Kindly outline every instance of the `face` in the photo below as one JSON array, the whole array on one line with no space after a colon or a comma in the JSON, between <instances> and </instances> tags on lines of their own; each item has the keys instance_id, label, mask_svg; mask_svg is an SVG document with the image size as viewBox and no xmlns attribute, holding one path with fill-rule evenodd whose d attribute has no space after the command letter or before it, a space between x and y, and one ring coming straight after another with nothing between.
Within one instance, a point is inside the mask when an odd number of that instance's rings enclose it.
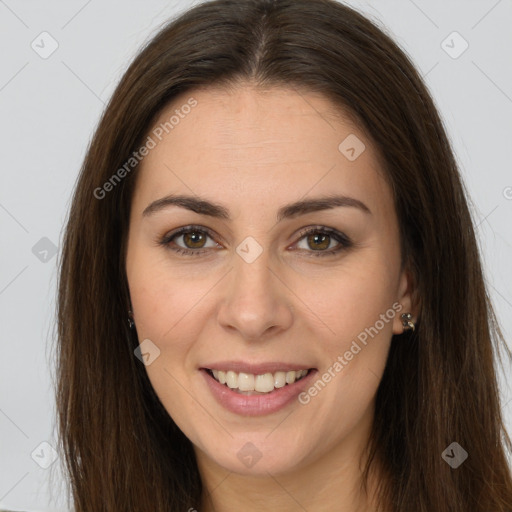
<instances>
[{"instance_id":1,"label":"face","mask_svg":"<svg viewBox=\"0 0 512 512\"><path fill-rule=\"evenodd\" d=\"M400 268L399 232L390 189L384 179L376 151L364 133L323 96L279 88L262 91L245 84L234 90L202 89L179 97L164 111L149 135L154 143L139 167L131 211L126 268L135 322L150 381L169 414L193 444L200 465L223 468L242 474L274 474L295 471L354 446L364 446L372 420L375 394L383 372L392 334L403 332L400 314L410 310L407 276ZM189 196L189 200L172 201L179 196Z\"/></svg>"}]
</instances>

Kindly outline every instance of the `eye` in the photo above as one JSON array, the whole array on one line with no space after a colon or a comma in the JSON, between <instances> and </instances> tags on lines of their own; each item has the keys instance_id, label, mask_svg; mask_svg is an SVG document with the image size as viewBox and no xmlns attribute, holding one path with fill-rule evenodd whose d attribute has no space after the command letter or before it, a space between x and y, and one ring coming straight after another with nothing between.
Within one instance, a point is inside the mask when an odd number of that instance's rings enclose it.
<instances>
[{"instance_id":1,"label":"eye","mask_svg":"<svg viewBox=\"0 0 512 512\"><path fill-rule=\"evenodd\" d=\"M300 234L300 238L297 244L299 244L303 238L306 247L299 247L299 249L312 253L311 256L324 256L336 254L353 246L352 241L344 234L334 229L321 226L315 226L302 231ZM337 242L337 244L332 245L333 242ZM331 249L334 245L335 249Z\"/></svg>"},{"instance_id":2,"label":"eye","mask_svg":"<svg viewBox=\"0 0 512 512\"><path fill-rule=\"evenodd\" d=\"M180 254L189 255L200 255L206 253L213 248L221 248L220 244L214 241L214 235L209 229L199 226L192 225L183 227L163 237L158 243L168 249ZM353 246L352 241L344 234L336 230L322 226L313 226L301 231L299 240L294 245L300 245L303 238L307 247L298 247L300 251L304 251L311 256L326 256L336 254ZM212 240L211 244L207 245L207 238Z\"/></svg>"},{"instance_id":3,"label":"eye","mask_svg":"<svg viewBox=\"0 0 512 512\"><path fill-rule=\"evenodd\" d=\"M197 255L206 252L213 247L219 247L219 245L215 242L209 246L206 245L207 238L214 238L211 232L205 228L197 226L187 226L165 236L159 243L164 246L178 253L189 255ZM181 240L182 245L178 244L175 240ZM171 243L176 245L172 247Z\"/></svg>"}]
</instances>

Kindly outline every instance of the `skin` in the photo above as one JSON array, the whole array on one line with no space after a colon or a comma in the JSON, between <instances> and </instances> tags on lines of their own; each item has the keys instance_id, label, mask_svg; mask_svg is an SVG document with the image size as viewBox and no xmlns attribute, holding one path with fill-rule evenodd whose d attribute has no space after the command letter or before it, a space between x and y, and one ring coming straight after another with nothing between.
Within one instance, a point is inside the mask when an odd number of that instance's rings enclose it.
<instances>
[{"instance_id":1,"label":"skin","mask_svg":"<svg viewBox=\"0 0 512 512\"><path fill-rule=\"evenodd\" d=\"M150 381L169 414L193 444L205 490L200 511L302 510L356 512L377 510L371 491L383 476L377 469L370 480L369 497L358 490L374 411L375 396L385 365L392 335L404 332L398 312L306 406L295 402L272 414L252 418L227 411L215 401L198 369L207 362L235 359L253 362L282 361L307 364L323 374L365 329L373 325L396 302L413 314L409 274L400 268L399 231L390 188L384 180L378 154L367 136L324 96L283 88L261 90L246 82L232 89L199 89L177 98L163 111L155 127L193 96L199 103L145 157L138 172L131 212L126 268L138 340L151 339L161 354L146 368ZM371 210L371 215L353 207L340 207L309 213L276 223L276 210L292 201L336 193L359 199ZM171 193L193 194L224 205L231 212L231 220L215 219L174 205L144 217L141 212L152 202ZM307 226L331 227L350 237L355 246L320 258L314 242L299 234ZM208 252L190 256L174 253L170 246L206 250L181 234L167 247L157 244L165 235L190 223L208 228L216 235L202 242ZM249 235L261 245L262 255L249 264L236 253L237 246ZM351 162L337 148L349 134L355 134L367 148ZM236 454L249 441L261 452L261 459L249 469L241 463ZM328 249L340 247L333 238Z\"/></svg>"}]
</instances>

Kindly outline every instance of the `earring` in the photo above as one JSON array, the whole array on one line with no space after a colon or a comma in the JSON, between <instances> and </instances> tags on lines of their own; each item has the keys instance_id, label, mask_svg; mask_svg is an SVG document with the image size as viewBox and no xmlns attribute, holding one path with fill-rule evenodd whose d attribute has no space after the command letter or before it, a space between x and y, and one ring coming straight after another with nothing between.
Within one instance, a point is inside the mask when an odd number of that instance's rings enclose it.
<instances>
[{"instance_id":1,"label":"earring","mask_svg":"<svg viewBox=\"0 0 512 512\"><path fill-rule=\"evenodd\" d=\"M413 316L409 313L403 313L401 316L402 320L402 324L404 328L404 332L406 330L410 330L415 331L415 325L413 321L411 320Z\"/></svg>"},{"instance_id":2,"label":"earring","mask_svg":"<svg viewBox=\"0 0 512 512\"><path fill-rule=\"evenodd\" d=\"M128 311L128 320L129 328L132 329L133 329L135 324L134 325L133 315L132 311Z\"/></svg>"}]
</instances>

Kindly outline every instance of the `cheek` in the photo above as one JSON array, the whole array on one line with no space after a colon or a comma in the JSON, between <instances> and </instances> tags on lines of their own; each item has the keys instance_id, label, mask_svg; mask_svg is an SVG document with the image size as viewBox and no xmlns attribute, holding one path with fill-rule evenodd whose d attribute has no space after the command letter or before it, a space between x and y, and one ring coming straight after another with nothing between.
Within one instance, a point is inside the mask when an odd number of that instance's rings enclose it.
<instances>
[{"instance_id":1,"label":"cheek","mask_svg":"<svg viewBox=\"0 0 512 512\"><path fill-rule=\"evenodd\" d=\"M193 279L186 279L174 270L168 269L165 260L158 261L132 257L128 279L139 344L148 339L158 347L159 353L145 369L153 389L176 424L189 435L194 432L194 425L204 424L207 419L204 412L190 396L189 382L192 365L189 355L194 347L194 342L199 338L203 323L199 318L201 314L201 299L207 289L205 281Z\"/></svg>"},{"instance_id":2,"label":"cheek","mask_svg":"<svg viewBox=\"0 0 512 512\"><path fill-rule=\"evenodd\" d=\"M298 279L294 285L294 292L305 304L304 312L312 324L318 324L318 329L323 331L326 341L339 348L354 338L366 328L371 326L393 305L396 295L395 271L390 269L376 251L368 251L363 255L358 255L345 261L342 266L306 279ZM388 322L383 330L388 332L392 331L392 323Z\"/></svg>"},{"instance_id":3,"label":"cheek","mask_svg":"<svg viewBox=\"0 0 512 512\"><path fill-rule=\"evenodd\" d=\"M182 325L188 323L190 328L189 316L193 311L196 315L200 309L200 301L207 288L207 280L195 279L185 275L180 275L179 269L170 267L165 256L157 256L153 253L140 252L133 255L128 273L129 288L139 337L154 339L157 344L164 344L166 339L175 337L174 333L182 328Z\"/></svg>"},{"instance_id":4,"label":"cheek","mask_svg":"<svg viewBox=\"0 0 512 512\"><path fill-rule=\"evenodd\" d=\"M367 252L365 257L354 258L341 270L332 273L330 281L322 286L309 287L308 303L317 318L323 321L318 325L328 334L321 337L324 366L318 377L322 382L316 387L324 397L324 403L327 407L342 403L353 412L368 405L379 384L385 365L393 331L393 323L401 307L396 301L395 273L378 254ZM323 392L323 384L330 390Z\"/></svg>"}]
</instances>

